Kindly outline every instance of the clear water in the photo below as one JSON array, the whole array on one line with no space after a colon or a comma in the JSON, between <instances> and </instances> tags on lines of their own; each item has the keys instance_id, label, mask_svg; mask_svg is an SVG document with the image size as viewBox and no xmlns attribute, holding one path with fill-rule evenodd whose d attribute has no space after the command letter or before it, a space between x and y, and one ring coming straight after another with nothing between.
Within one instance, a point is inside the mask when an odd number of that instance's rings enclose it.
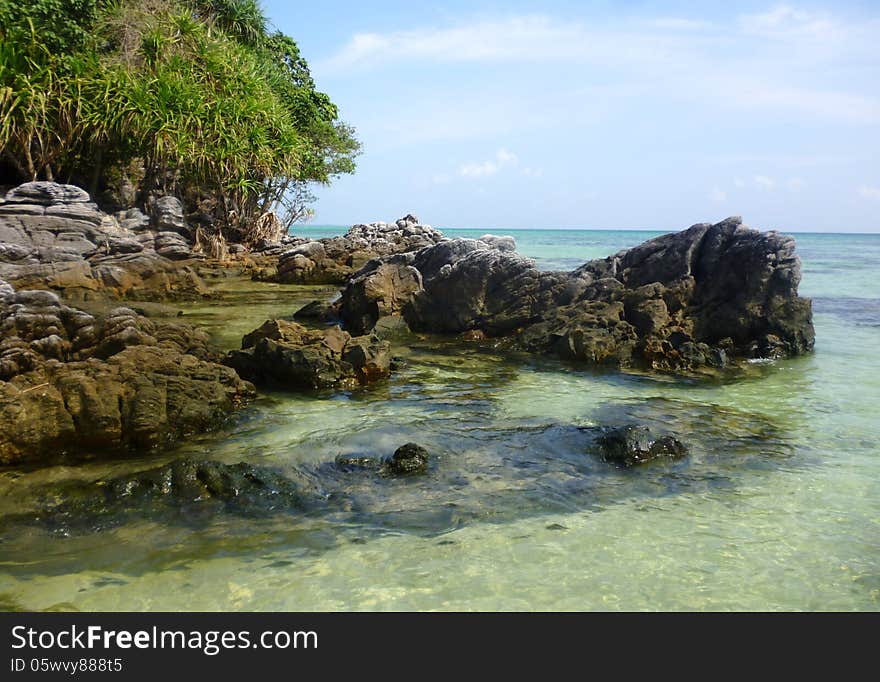
<instances>
[{"instance_id":1,"label":"clear water","mask_svg":"<svg viewBox=\"0 0 880 682\"><path fill-rule=\"evenodd\" d=\"M305 395L274 393L259 399L218 434L199 437L172 452L142 458L0 472L0 609L158 610L515 609L532 610L633 609L787 609L878 610L880 597L880 376L875 359L880 341L880 235L797 235L804 271L801 293L814 298L817 347L811 356L754 366L752 374L738 381L698 383L586 369L537 358L500 356L490 347L422 336L397 350L409 363L386 384L365 391ZM223 515L197 523L176 517L135 520L98 532L61 534L25 523L1 523L35 507L35 491L76 479L89 480L151 466L183 454L264 464L314 477L350 503L322 514L245 518ZM276 287L231 280L221 286L221 306L183 306L183 320L204 325L222 347L235 347L241 335L269 316L287 316L313 296L329 296L328 288ZM673 427L692 449L687 460L624 471L595 460L581 427L631 420ZM652 232L514 231L519 250L547 269L567 269L646 239ZM409 439L425 444L436 459L425 477L389 481L337 472L327 465L339 454L388 454ZM307 228L314 237L339 232L339 228ZM155 307L150 313L176 315L177 308ZM484 231L447 231L477 237Z\"/></svg>"}]
</instances>

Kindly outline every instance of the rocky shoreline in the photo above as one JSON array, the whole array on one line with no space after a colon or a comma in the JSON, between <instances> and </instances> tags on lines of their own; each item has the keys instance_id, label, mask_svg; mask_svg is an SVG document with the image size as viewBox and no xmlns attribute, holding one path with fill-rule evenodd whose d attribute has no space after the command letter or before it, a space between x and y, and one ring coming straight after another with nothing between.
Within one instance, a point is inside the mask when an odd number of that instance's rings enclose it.
<instances>
[{"instance_id":1,"label":"rocky shoreline","mask_svg":"<svg viewBox=\"0 0 880 682\"><path fill-rule=\"evenodd\" d=\"M544 272L516 252L513 238L487 235L478 240L445 237L410 214L393 223L356 224L345 236L314 240L293 237L248 249L235 244L213 259L173 197L158 197L147 216L135 208L112 215L101 212L81 188L39 181L11 189L0 204L0 464L47 463L62 457L122 457L131 452L163 448L192 434L216 428L256 393L254 386L300 390L349 388L383 379L394 370L395 345L412 332L450 334L477 341L488 339L498 348L547 354L587 364L636 367L656 372L693 373L721 371L743 359L784 357L808 352L814 344L810 302L797 294L801 266L791 237L748 229L735 217L714 225L698 224L566 272ZM127 299L176 300L207 297L205 278L226 272L281 284L339 284L342 293L335 301L316 301L300 311L283 311L243 338L242 348L224 355L212 347L204 333L185 325L149 320L123 304ZM81 307L93 299L120 303L105 314L94 315ZM653 445L616 456L629 466L647 459ZM672 457L681 450L670 445L657 451ZM297 322L279 318L296 312Z\"/></svg>"}]
</instances>

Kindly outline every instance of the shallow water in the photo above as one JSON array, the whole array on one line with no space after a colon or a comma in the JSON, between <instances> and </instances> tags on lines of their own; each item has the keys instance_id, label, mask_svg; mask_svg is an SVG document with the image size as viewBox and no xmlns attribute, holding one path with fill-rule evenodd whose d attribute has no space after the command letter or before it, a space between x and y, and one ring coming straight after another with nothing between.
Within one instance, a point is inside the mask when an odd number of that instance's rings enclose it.
<instances>
[{"instance_id":1,"label":"shallow water","mask_svg":"<svg viewBox=\"0 0 880 682\"><path fill-rule=\"evenodd\" d=\"M234 417L223 433L203 436L163 455L29 471L0 471L0 608L98 610L307 609L877 609L880 604L880 375L873 357L880 346L880 236L797 235L805 272L800 292L814 298L817 347L811 356L754 366L753 376L733 382L693 382L587 370L546 359L500 356L489 346L420 336L397 350L408 362L387 384L356 392L266 395ZM265 464L315 480L335 503L319 513L248 518L225 514L206 520L175 517L137 519L94 533L8 521L35 507L35 490L150 467L181 454ZM287 316L313 297L332 295L332 289L290 288L229 281L218 292L225 305L152 309L205 327L220 346L237 347L241 335L271 316ZM691 450L687 459L621 471L592 454L592 426L632 421L677 431ZM515 231L519 250L547 269L567 269L646 239L650 232ZM331 465L339 454L387 455L409 439L423 444L435 456L427 476L385 481L368 473L343 473Z\"/></svg>"}]
</instances>

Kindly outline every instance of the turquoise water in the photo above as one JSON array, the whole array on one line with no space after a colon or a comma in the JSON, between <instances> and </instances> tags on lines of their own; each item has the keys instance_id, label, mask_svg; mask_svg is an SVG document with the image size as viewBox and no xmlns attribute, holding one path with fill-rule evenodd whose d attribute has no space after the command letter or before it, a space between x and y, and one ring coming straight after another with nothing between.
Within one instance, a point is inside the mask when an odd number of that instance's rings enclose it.
<instances>
[{"instance_id":1,"label":"turquoise water","mask_svg":"<svg viewBox=\"0 0 880 682\"><path fill-rule=\"evenodd\" d=\"M500 356L490 347L422 336L395 349L408 363L387 383L365 391L303 395L274 393L254 402L221 433L196 438L177 450L148 457L29 471L0 471L0 517L33 507L33 491L75 479L89 480L151 466L183 454L265 464L314 476L340 491L351 504L327 514L249 519L223 516L198 525L180 519L146 518L99 532L58 534L24 524L0 526L0 607L35 609L278 610L341 609L812 609L877 610L880 604L880 373L875 362L880 340L880 235L798 235L804 267L801 293L814 298L817 345L811 356L755 365L753 375L739 381L703 383L590 370L545 359ZM240 330L255 327L267 314L288 315L312 295L329 296L328 289L284 288L237 281L219 292L223 306L184 306L184 319L203 325L221 346L234 347ZM630 420L659 424L675 429L692 450L687 460L623 471L598 461L587 452L580 428ZM654 232L514 231L519 250L546 269L567 269L642 241ZM427 476L393 482L340 476L327 467L338 454L388 454L408 439L423 443L436 458ZM298 230L313 236L342 232L338 227ZM480 236L486 230L448 231L449 235Z\"/></svg>"}]
</instances>

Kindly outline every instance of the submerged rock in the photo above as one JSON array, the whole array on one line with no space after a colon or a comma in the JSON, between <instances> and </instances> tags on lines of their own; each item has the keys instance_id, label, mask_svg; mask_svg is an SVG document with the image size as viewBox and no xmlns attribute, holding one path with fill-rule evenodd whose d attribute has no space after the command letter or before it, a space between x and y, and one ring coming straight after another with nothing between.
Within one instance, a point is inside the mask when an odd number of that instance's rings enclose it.
<instances>
[{"instance_id":1,"label":"submerged rock","mask_svg":"<svg viewBox=\"0 0 880 682\"><path fill-rule=\"evenodd\" d=\"M310 330L297 323L280 320L268 320L261 327L243 337L242 350L230 352L223 361L244 377L259 384L312 389L368 383L387 376L390 372L391 353L389 344L372 336L353 337L336 325L320 331Z\"/></svg>"},{"instance_id":2,"label":"submerged rock","mask_svg":"<svg viewBox=\"0 0 880 682\"><path fill-rule=\"evenodd\" d=\"M417 473L421 473L427 470L429 461L429 453L425 448L415 443L407 443L400 447L384 462L383 471L393 475L408 475Z\"/></svg>"},{"instance_id":3,"label":"submerged rock","mask_svg":"<svg viewBox=\"0 0 880 682\"><path fill-rule=\"evenodd\" d=\"M651 460L663 457L673 459L678 459L687 455L687 449L678 439L671 435L656 436L648 427L642 426L628 425L607 430L598 438L597 442L601 454L605 460L623 465L628 467L645 463Z\"/></svg>"},{"instance_id":4,"label":"submerged rock","mask_svg":"<svg viewBox=\"0 0 880 682\"><path fill-rule=\"evenodd\" d=\"M412 253L397 254L370 262L350 281L342 295L340 313L347 326L364 333L384 315L400 314L414 331L451 333L478 332L490 337L507 337L511 346L597 364L644 365L660 371L689 371L726 366L730 359L797 355L813 349L814 335L810 300L799 297L800 265L793 238L773 232L763 233L744 227L738 217L714 225L699 224L681 232L664 235L610 257L591 261L571 273L540 272L532 261L483 240L449 239Z\"/></svg>"},{"instance_id":5,"label":"submerged rock","mask_svg":"<svg viewBox=\"0 0 880 682\"><path fill-rule=\"evenodd\" d=\"M415 443L406 443L398 448L390 457L382 458L360 455L352 455L340 456L336 458L334 464L337 469L344 472L373 471L383 476L406 476L425 472L428 468L430 457L429 452L423 447Z\"/></svg>"},{"instance_id":6,"label":"submerged rock","mask_svg":"<svg viewBox=\"0 0 880 682\"><path fill-rule=\"evenodd\" d=\"M231 464L185 458L159 467L106 479L68 484L49 492L34 519L54 530L75 531L83 526L92 530L120 525L131 518L194 521L222 512L245 516L263 516L278 513L302 512L322 502L324 496L306 477L291 478L270 468L242 462Z\"/></svg>"}]
</instances>

